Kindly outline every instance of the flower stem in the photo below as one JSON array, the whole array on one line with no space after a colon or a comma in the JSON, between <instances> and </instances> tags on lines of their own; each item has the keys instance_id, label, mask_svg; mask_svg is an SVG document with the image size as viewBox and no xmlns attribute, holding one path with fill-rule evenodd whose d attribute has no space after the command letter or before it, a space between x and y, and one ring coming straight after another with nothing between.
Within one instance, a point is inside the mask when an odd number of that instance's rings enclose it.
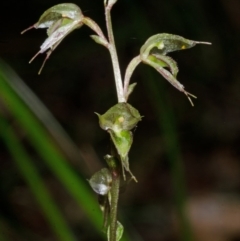
<instances>
[{"instance_id":1,"label":"flower stem","mask_svg":"<svg viewBox=\"0 0 240 241\"><path fill-rule=\"evenodd\" d=\"M119 160L115 157L110 155L106 155L105 158L106 161L110 169L112 176L112 183L110 193L110 225L109 223L110 228L109 237L109 241L116 241L117 237L117 211L118 205L119 193L120 183L121 173L119 170ZM116 151L112 150L113 153Z\"/></svg>"},{"instance_id":2,"label":"flower stem","mask_svg":"<svg viewBox=\"0 0 240 241\"><path fill-rule=\"evenodd\" d=\"M113 178L111 190L111 195L110 212L110 241L116 241L117 229L117 212L119 195L120 179L120 175L116 174L118 175L113 175Z\"/></svg>"},{"instance_id":3,"label":"flower stem","mask_svg":"<svg viewBox=\"0 0 240 241\"><path fill-rule=\"evenodd\" d=\"M126 102L126 101L123 88L123 84L120 70L118 58L113 34L111 16L111 9L114 4L109 4L109 3L105 5L105 12L106 22L108 37L109 44L108 47L110 54L112 62L115 82L118 100L118 103L122 102ZM117 164L115 158L113 158L112 163L108 163L110 167L111 170L112 168L112 185L110 193L111 197L110 204L110 234L109 241L116 241L117 237L117 213L119 194L120 180L120 176L121 176L118 171Z\"/></svg>"},{"instance_id":4,"label":"flower stem","mask_svg":"<svg viewBox=\"0 0 240 241\"><path fill-rule=\"evenodd\" d=\"M111 9L113 5L109 4L108 3L106 7L105 5L105 13L107 30L108 34L109 44L109 50L113 66L114 75L116 88L118 100L119 104L121 102L126 102L126 101L123 90L123 86L120 69L118 59L117 53L115 45L114 37L112 28L111 15Z\"/></svg>"}]
</instances>

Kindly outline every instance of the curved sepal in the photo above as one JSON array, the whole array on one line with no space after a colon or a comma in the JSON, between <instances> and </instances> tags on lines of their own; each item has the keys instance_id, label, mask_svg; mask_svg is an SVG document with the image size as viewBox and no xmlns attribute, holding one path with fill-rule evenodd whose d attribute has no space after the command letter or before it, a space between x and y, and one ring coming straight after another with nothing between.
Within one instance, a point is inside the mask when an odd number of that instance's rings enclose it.
<instances>
[{"instance_id":1,"label":"curved sepal","mask_svg":"<svg viewBox=\"0 0 240 241\"><path fill-rule=\"evenodd\" d=\"M174 75L167 70L162 67L162 62L159 62L159 61L155 56L151 55L143 62L151 66L159 72L165 79L169 81L170 85L171 84L180 91L184 93L186 95L190 102L193 107L194 105L190 97L196 98L198 98L185 90L183 85L178 81Z\"/></svg>"},{"instance_id":2,"label":"curved sepal","mask_svg":"<svg viewBox=\"0 0 240 241\"><path fill-rule=\"evenodd\" d=\"M137 109L134 108L134 107L127 103L118 103L109 109L107 112L102 115L97 114L99 118L99 123L101 128L105 130L109 130L110 129L116 132L123 130L130 130L134 128L141 119L142 118L139 113Z\"/></svg>"},{"instance_id":3,"label":"curved sepal","mask_svg":"<svg viewBox=\"0 0 240 241\"><path fill-rule=\"evenodd\" d=\"M208 42L202 42L186 39L180 36L166 33L161 33L163 34L157 34L150 37L144 44L141 48L140 50L140 54L142 59L146 59L152 52L153 51L158 54L165 55L170 52L191 48L195 46L197 44L212 44Z\"/></svg>"},{"instance_id":4,"label":"curved sepal","mask_svg":"<svg viewBox=\"0 0 240 241\"><path fill-rule=\"evenodd\" d=\"M63 3L54 6L45 11L40 17L38 22L35 24L34 25L35 28L47 28L53 25L57 20L63 18L67 18L76 21L80 21L83 19L83 15L81 10L76 4L70 3Z\"/></svg>"},{"instance_id":5,"label":"curved sepal","mask_svg":"<svg viewBox=\"0 0 240 241\"><path fill-rule=\"evenodd\" d=\"M168 56L157 54L153 53L152 56L153 56L157 59L154 60L158 62L160 66L169 68L173 76L176 78L178 71L178 69L177 62L170 57ZM150 56L147 58L151 58Z\"/></svg>"}]
</instances>

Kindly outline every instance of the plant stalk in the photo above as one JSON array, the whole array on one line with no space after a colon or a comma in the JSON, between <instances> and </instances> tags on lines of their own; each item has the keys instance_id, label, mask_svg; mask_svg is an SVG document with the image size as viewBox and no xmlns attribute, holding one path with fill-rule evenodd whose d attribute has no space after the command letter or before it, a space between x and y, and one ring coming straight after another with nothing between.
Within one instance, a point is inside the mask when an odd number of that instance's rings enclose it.
<instances>
[{"instance_id":1,"label":"plant stalk","mask_svg":"<svg viewBox=\"0 0 240 241\"><path fill-rule=\"evenodd\" d=\"M111 190L111 195L110 212L110 241L116 241L117 235L117 212L119 195L120 179L120 174L119 176L118 172L116 176L116 171L115 173L114 171L115 175L113 175L112 185Z\"/></svg>"},{"instance_id":2,"label":"plant stalk","mask_svg":"<svg viewBox=\"0 0 240 241\"><path fill-rule=\"evenodd\" d=\"M127 102L126 101L123 88L123 84L120 70L118 58L116 48L113 32L112 26L111 15L111 11L113 4L108 4L106 5L105 6L105 10L106 24L108 36L109 45L108 47L110 54L112 62L115 82L118 100L118 103L125 102ZM116 241L117 237L117 212L119 195L120 179L120 175L116 168L112 168L112 185L110 193L111 197L110 204L110 234L109 241ZM117 165L115 161L114 160L113 167Z\"/></svg>"},{"instance_id":3,"label":"plant stalk","mask_svg":"<svg viewBox=\"0 0 240 241\"><path fill-rule=\"evenodd\" d=\"M105 6L105 12L107 31L108 33L109 47L108 47L110 54L113 66L114 75L116 88L118 100L119 104L121 102L126 102L125 95L124 97L123 85L121 75L118 58L115 44L113 32L112 27L111 15L111 11L112 5L111 4L107 4L109 5Z\"/></svg>"}]
</instances>

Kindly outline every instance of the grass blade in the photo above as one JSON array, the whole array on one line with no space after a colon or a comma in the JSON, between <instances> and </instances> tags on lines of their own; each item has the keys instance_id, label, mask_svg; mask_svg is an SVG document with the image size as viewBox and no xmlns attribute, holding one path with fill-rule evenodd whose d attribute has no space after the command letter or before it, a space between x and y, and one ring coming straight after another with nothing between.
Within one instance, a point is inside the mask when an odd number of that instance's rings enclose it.
<instances>
[{"instance_id":1,"label":"grass blade","mask_svg":"<svg viewBox=\"0 0 240 241\"><path fill-rule=\"evenodd\" d=\"M60 211L51 197L40 176L39 175L37 170L33 164L32 165L31 159L20 143L11 126L0 116L0 129L2 137L6 145L21 173L24 178L42 210L50 225L56 236L58 236L59 240L64 241L74 241L75 239L72 233L64 219Z\"/></svg>"},{"instance_id":2,"label":"grass blade","mask_svg":"<svg viewBox=\"0 0 240 241\"><path fill-rule=\"evenodd\" d=\"M101 217L101 213L97 204L96 199L87 184L87 181L81 179L77 174L71 167L67 161L61 153L59 149L54 143L48 132L39 122L35 116L18 96L9 85L3 72L4 70L0 68L0 98L10 112L19 123L27 135L29 140L31 144L36 150L54 174L64 185L85 213L93 225L99 230L101 229L102 218Z\"/></svg>"}]
</instances>

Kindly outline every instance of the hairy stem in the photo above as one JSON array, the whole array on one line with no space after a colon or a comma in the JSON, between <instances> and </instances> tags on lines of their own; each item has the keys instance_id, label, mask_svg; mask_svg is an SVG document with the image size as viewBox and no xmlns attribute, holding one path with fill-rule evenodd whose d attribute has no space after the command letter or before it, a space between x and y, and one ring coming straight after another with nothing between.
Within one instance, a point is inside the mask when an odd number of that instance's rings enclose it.
<instances>
[{"instance_id":1,"label":"hairy stem","mask_svg":"<svg viewBox=\"0 0 240 241\"><path fill-rule=\"evenodd\" d=\"M107 4L109 5L105 6L105 13L107 30L108 34L109 44L109 50L113 66L114 75L116 87L117 95L119 104L121 102L126 102L126 101L123 90L123 86L120 69L118 59L117 53L115 45L114 37L112 28L111 15L111 10L112 6L111 4Z\"/></svg>"},{"instance_id":2,"label":"hairy stem","mask_svg":"<svg viewBox=\"0 0 240 241\"><path fill-rule=\"evenodd\" d=\"M110 241L116 241L117 229L117 212L119 195L120 179L120 175L115 173L115 175L113 175L112 185L111 189L111 193L110 216Z\"/></svg>"},{"instance_id":3,"label":"hairy stem","mask_svg":"<svg viewBox=\"0 0 240 241\"><path fill-rule=\"evenodd\" d=\"M105 5L105 11L106 23L108 35L109 44L108 47L110 54L112 62L114 74L116 88L118 100L119 104L121 102L126 102L126 101L123 89L123 84L120 70L118 58L113 34L111 16L111 9L114 3L113 4L109 4ZM120 179L120 175L116 168L114 168L118 165L116 164L116 160L112 159L113 163L110 166L112 170L112 178L113 176L112 183L111 191L110 210L110 235L109 240L112 241L116 241L117 237L117 212L119 195Z\"/></svg>"}]
</instances>

